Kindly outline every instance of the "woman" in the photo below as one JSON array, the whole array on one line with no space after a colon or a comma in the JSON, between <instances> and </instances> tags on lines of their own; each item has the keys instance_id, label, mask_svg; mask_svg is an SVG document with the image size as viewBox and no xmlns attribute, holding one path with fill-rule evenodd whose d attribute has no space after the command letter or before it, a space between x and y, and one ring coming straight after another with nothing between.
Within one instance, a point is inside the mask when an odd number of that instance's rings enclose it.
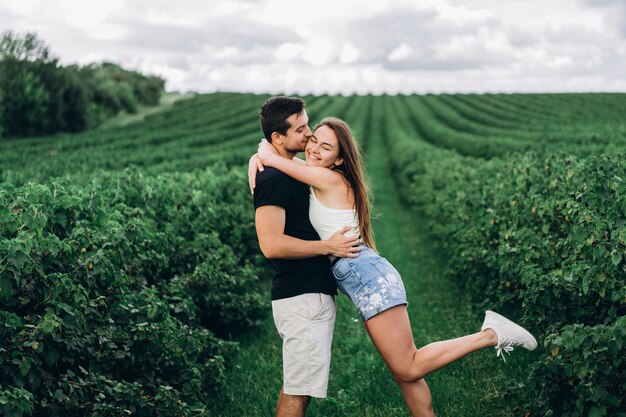
<instances>
[{"instance_id":1,"label":"woman","mask_svg":"<svg viewBox=\"0 0 626 417\"><path fill-rule=\"evenodd\" d=\"M262 164L276 168L297 180L310 185L309 218L321 239L326 239L344 226L349 225L352 229L345 234L360 235L363 247L356 258L331 258L332 271L338 286L353 302L359 311L367 331L397 383L413 416L434 416L429 389L423 377L474 351L488 347L496 347L498 356L509 352L517 345L533 351L536 347L536 339L522 327L492 311L488 310L480 332L454 339L432 343L417 350L414 343L407 310L407 299L401 277L392 265L377 253L371 229L368 195L359 149L347 124L336 118L326 118L317 125L305 149L306 162L284 158L265 140L259 145L258 158ZM256 169L251 161L251 174Z\"/></svg>"}]
</instances>

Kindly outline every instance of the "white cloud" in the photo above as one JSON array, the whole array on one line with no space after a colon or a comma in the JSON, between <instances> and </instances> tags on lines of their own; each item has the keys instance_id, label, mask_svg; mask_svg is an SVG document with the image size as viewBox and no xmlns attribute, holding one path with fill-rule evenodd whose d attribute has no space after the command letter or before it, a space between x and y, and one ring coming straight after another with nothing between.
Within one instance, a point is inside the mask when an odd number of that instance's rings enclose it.
<instances>
[{"instance_id":1,"label":"white cloud","mask_svg":"<svg viewBox=\"0 0 626 417\"><path fill-rule=\"evenodd\" d=\"M65 63L83 63L104 59L167 78L169 89L205 91L220 90L299 93L321 92L338 93L456 91L536 91L605 90L626 91L626 2L619 0L507 0L395 0L388 2L369 0L323 0L295 3L290 0L217 0L208 4L202 0L187 0L176 3L164 0L92 0L86 3L78 0L21 0L0 4L0 30L35 31Z\"/></svg>"},{"instance_id":2,"label":"white cloud","mask_svg":"<svg viewBox=\"0 0 626 417\"><path fill-rule=\"evenodd\" d=\"M593 7L598 7L607 23L622 37L626 39L626 3L622 0L582 0L583 4Z\"/></svg>"},{"instance_id":3,"label":"white cloud","mask_svg":"<svg viewBox=\"0 0 626 417\"><path fill-rule=\"evenodd\" d=\"M349 64L354 62L358 60L360 53L359 49L349 42L345 42L342 46L342 49L340 55L339 61L344 64Z\"/></svg>"},{"instance_id":4,"label":"white cloud","mask_svg":"<svg viewBox=\"0 0 626 417\"><path fill-rule=\"evenodd\" d=\"M306 45L303 55L303 59L307 62L314 65L325 65L331 62L331 61L337 54L337 49L335 44L328 39L322 38L315 38Z\"/></svg>"},{"instance_id":5,"label":"white cloud","mask_svg":"<svg viewBox=\"0 0 626 417\"><path fill-rule=\"evenodd\" d=\"M283 43L275 50L274 57L280 61L290 61L295 59L301 57L304 50L304 46L300 44L292 43Z\"/></svg>"},{"instance_id":6,"label":"white cloud","mask_svg":"<svg viewBox=\"0 0 626 417\"><path fill-rule=\"evenodd\" d=\"M552 57L546 64L547 67L553 69L558 68L569 67L573 66L574 62L572 58L568 56L555 56L557 57Z\"/></svg>"},{"instance_id":7,"label":"white cloud","mask_svg":"<svg viewBox=\"0 0 626 417\"><path fill-rule=\"evenodd\" d=\"M412 56L414 52L412 48L405 43L401 43L398 47L395 48L388 54L387 59L392 62L399 62L407 60L408 58Z\"/></svg>"}]
</instances>

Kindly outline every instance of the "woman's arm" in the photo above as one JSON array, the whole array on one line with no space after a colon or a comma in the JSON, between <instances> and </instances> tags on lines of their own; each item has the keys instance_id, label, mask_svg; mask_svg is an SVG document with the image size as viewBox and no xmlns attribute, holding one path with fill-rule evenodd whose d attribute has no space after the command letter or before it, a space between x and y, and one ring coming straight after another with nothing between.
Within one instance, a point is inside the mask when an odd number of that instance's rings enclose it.
<instances>
[{"instance_id":1,"label":"woman's arm","mask_svg":"<svg viewBox=\"0 0 626 417\"><path fill-rule=\"evenodd\" d=\"M342 181L341 174L335 172L325 167L310 167L303 163L304 161L294 158L293 160L280 156L269 142L263 141L259 146L258 154L257 155L263 165L273 167L281 171L291 177L299 181L321 190L327 189Z\"/></svg>"},{"instance_id":2,"label":"woman's arm","mask_svg":"<svg viewBox=\"0 0 626 417\"><path fill-rule=\"evenodd\" d=\"M248 170L248 178L251 194L254 194L254 190L256 185L256 176L257 172L264 172L264 165L258 157L257 152L251 156L249 161ZM305 161L301 159L297 158L293 158L292 160L304 165Z\"/></svg>"},{"instance_id":3,"label":"woman's arm","mask_svg":"<svg viewBox=\"0 0 626 417\"><path fill-rule=\"evenodd\" d=\"M251 156L249 161L248 170L248 178L251 194L254 194L254 189L256 185L256 177L257 171L262 172L264 169L263 165L260 161L256 153Z\"/></svg>"}]
</instances>

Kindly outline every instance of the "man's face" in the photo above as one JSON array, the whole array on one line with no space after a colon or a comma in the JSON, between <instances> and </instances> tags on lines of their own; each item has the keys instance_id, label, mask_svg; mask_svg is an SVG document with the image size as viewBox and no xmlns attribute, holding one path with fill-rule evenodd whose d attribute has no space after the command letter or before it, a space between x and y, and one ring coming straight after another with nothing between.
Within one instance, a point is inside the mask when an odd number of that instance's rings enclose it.
<instances>
[{"instance_id":1,"label":"man's face","mask_svg":"<svg viewBox=\"0 0 626 417\"><path fill-rule=\"evenodd\" d=\"M304 150L308 140L312 133L308 125L309 118L305 110L301 113L291 115L287 120L291 125L283 139L283 146L286 151L294 153L300 152Z\"/></svg>"}]
</instances>

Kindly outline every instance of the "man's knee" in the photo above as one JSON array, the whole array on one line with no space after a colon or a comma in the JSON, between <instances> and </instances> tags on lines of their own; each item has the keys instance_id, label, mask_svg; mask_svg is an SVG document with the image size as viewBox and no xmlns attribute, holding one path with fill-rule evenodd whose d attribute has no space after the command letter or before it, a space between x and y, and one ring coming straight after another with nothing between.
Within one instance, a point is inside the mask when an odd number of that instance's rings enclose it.
<instances>
[{"instance_id":1,"label":"man's knee","mask_svg":"<svg viewBox=\"0 0 626 417\"><path fill-rule=\"evenodd\" d=\"M278 417L291 417L304 416L305 412L307 408L311 397L307 396L293 395L286 394L281 392L279 401L277 406L276 415Z\"/></svg>"},{"instance_id":2,"label":"man's knee","mask_svg":"<svg viewBox=\"0 0 626 417\"><path fill-rule=\"evenodd\" d=\"M311 397L309 396L295 395L284 394L283 392L283 401L285 401L289 403L305 405L306 406L309 402Z\"/></svg>"}]
</instances>

